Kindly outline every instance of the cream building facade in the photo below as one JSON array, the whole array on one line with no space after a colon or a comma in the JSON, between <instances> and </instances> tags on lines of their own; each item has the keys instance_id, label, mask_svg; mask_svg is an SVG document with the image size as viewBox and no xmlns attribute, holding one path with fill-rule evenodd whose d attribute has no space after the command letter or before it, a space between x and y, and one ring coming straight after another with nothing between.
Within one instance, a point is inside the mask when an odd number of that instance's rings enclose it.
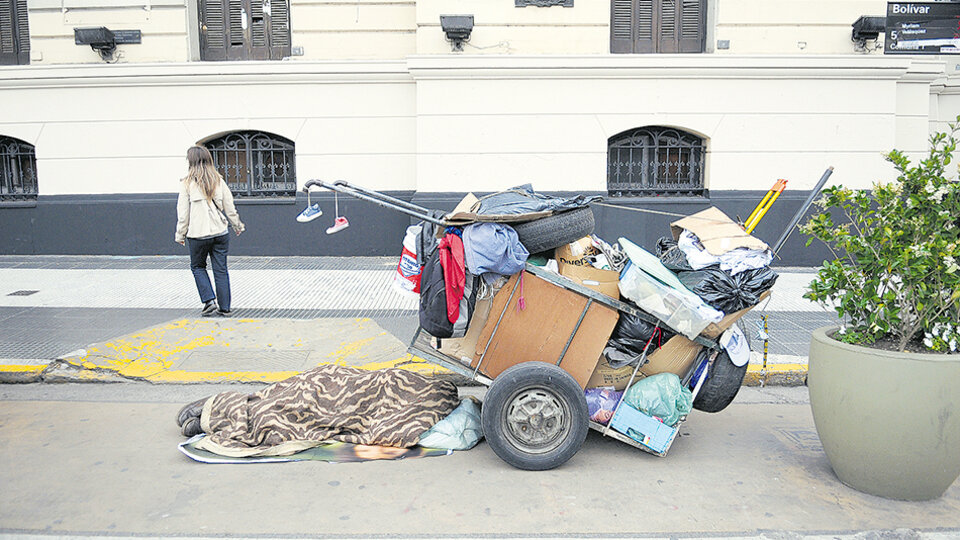
<instances>
[{"instance_id":1,"label":"cream building facade","mask_svg":"<svg viewBox=\"0 0 960 540\"><path fill-rule=\"evenodd\" d=\"M744 218L778 177L788 179L788 188L756 233L771 243L829 165L836 169L830 182L864 188L895 173L882 154L895 148L920 156L930 133L960 115L956 71L960 56L883 55L882 40L852 41L851 24L862 16L884 16L887 2L863 0L119 0L1 0L13 8L27 6L29 63L0 66L0 140L25 142L35 155L35 195L0 199L0 253L178 254L172 239L177 180L185 173L185 148L198 142L227 141L230 133L266 133L291 156L281 190L244 197L239 212L255 221L233 249L237 254L397 254L407 218L357 202L339 201L362 224L330 238L293 221L305 198L298 190L309 178L342 179L440 209L450 209L465 192L487 193L527 182L544 193L603 193L615 207L595 207L599 235L611 241L624 235L647 247L668 232L669 214L684 214L713 205ZM659 191L655 183L639 191L621 190L612 178L625 153L613 151L630 134L647 127L660 134L677 132L695 142L677 146L693 184ZM76 41L75 28L139 31L139 43L119 44L108 56ZM457 52L440 25L442 15L473 15L470 37ZM803 239L793 237L781 253L783 264L817 264L819 251L802 249ZM654 31L675 28L679 39L642 42L646 8L654 9ZM215 27L218 20L234 22L237 53L214 51L209 47L231 23ZM677 44L699 43L697 52L675 53ZM211 54L241 54L238 60L210 61ZM261 24L261 49L250 43ZM611 52L624 46L652 52Z\"/></svg>"}]
</instances>

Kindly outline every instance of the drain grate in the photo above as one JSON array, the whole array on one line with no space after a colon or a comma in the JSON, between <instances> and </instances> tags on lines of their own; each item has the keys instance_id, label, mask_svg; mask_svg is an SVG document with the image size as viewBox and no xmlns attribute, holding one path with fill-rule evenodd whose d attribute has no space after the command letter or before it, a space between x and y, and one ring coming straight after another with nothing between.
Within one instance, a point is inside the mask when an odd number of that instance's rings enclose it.
<instances>
[{"instance_id":1,"label":"drain grate","mask_svg":"<svg viewBox=\"0 0 960 540\"><path fill-rule=\"evenodd\" d=\"M7 294L7 296L29 296L39 292L39 290L20 290Z\"/></svg>"}]
</instances>

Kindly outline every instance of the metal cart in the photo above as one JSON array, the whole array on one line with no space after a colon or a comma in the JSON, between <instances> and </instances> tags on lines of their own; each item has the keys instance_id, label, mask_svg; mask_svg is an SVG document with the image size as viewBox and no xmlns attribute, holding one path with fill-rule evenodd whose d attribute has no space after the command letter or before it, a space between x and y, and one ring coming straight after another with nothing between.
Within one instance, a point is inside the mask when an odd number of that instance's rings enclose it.
<instances>
[{"instance_id":1,"label":"metal cart","mask_svg":"<svg viewBox=\"0 0 960 540\"><path fill-rule=\"evenodd\" d=\"M561 465L578 451L589 428L654 455L665 456L673 442L685 417L672 427L624 403L623 394L617 404L610 422L606 425L589 420L583 390L573 377L559 366L590 308L596 303L637 317L657 327L666 326L662 321L632 306L527 262L525 271L552 284L585 297L586 303L558 358L545 358L540 362L525 362L512 366L492 379L482 372L488 348L496 335L510 302L498 313L491 313L486 324L496 321L476 366L466 365L458 359L440 351L431 336L418 326L408 349L410 353L488 387L482 410L482 423L487 440L497 455L513 466L529 470L547 470ZM441 226L446 224L428 209L341 181L330 183L310 179L303 188L319 187L374 203ZM722 348L716 339L698 336L693 341L703 347L701 354L680 380L686 386L696 376L693 394L696 399ZM649 341L631 375L627 388L636 380L639 369L647 360ZM499 294L510 293L511 299L516 292L516 282L512 290L502 289Z\"/></svg>"}]
</instances>

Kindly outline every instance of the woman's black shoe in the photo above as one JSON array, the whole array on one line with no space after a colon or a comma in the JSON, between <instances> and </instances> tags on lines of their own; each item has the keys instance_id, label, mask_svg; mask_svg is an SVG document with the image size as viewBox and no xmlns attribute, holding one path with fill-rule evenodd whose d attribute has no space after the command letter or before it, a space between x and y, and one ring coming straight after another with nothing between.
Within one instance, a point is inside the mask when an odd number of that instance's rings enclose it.
<instances>
[{"instance_id":1,"label":"woman's black shoe","mask_svg":"<svg viewBox=\"0 0 960 540\"><path fill-rule=\"evenodd\" d=\"M201 314L204 317L208 317L213 315L218 309L217 304L215 300L210 300L204 303L203 308Z\"/></svg>"}]
</instances>

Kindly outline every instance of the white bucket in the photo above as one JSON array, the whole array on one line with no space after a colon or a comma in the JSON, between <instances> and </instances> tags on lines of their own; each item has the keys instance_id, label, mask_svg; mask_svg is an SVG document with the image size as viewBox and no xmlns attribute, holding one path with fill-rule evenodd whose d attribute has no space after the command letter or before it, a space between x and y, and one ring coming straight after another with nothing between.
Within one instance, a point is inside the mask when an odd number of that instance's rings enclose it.
<instances>
[{"instance_id":1,"label":"white bucket","mask_svg":"<svg viewBox=\"0 0 960 540\"><path fill-rule=\"evenodd\" d=\"M403 242L403 246L401 255L393 281L393 287L400 294L409 298L418 298L420 291L420 283L422 270L417 261L416 239L422 227L418 225L407 227Z\"/></svg>"}]
</instances>

